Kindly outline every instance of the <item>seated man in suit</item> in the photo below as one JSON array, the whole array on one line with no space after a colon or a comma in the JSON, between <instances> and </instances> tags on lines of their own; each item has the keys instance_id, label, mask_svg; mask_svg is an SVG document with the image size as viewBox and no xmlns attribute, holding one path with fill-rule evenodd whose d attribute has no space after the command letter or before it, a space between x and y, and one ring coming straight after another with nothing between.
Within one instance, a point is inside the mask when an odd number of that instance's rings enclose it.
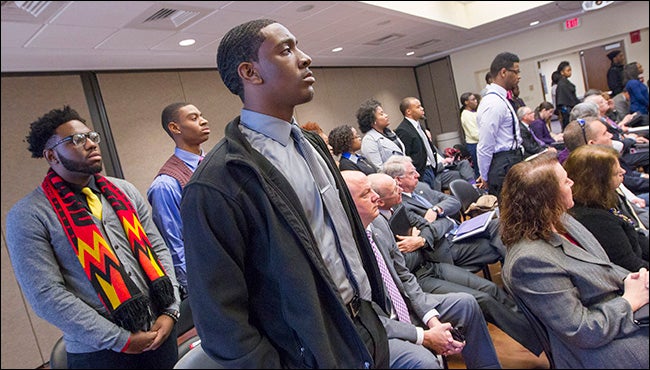
<instances>
[{"instance_id":1,"label":"seated man in suit","mask_svg":"<svg viewBox=\"0 0 650 370\"><path fill-rule=\"evenodd\" d=\"M455 215L460 209L460 202L454 197L431 189L418 181L419 176L409 156L392 156L383 164L381 172L386 174L395 179L403 191L402 202L406 208L411 219L411 224L421 231L420 235L426 240L426 246L424 250L430 260L452 264L459 266L476 266L501 261L505 258L506 250L500 239L498 229L498 219L492 220L488 226L485 235L479 235L457 242L453 241L453 235L458 226L457 221L449 217Z\"/></svg>"},{"instance_id":2,"label":"seated man in suit","mask_svg":"<svg viewBox=\"0 0 650 370\"><path fill-rule=\"evenodd\" d=\"M529 334L532 330L529 322L517 306L514 300L502 289L494 283L460 267L445 263L434 262L426 260L421 248L427 243L425 239L418 235L398 235L392 230L397 242L397 246L404 256L408 268L416 277L420 285L425 292L439 294L455 292L464 292L472 295L477 301L484 315L486 321L494 324L537 356L543 351L541 345L535 336ZM377 203L380 215L392 225L398 217L403 217L408 224L408 215L398 209L405 207L401 204L402 198L402 190L395 179L382 173L368 175L368 179L374 192L380 197Z\"/></svg>"},{"instance_id":3,"label":"seated man in suit","mask_svg":"<svg viewBox=\"0 0 650 370\"><path fill-rule=\"evenodd\" d=\"M342 175L348 187L375 254L384 282L384 286L391 300L391 311L388 315L382 311L378 312L389 337L390 368L441 368L440 364L431 364L430 358L436 358L428 350L444 355L454 354L461 352L467 368L501 368L484 319L474 298L466 293L430 294L422 291L415 278L406 266L402 255L399 251L387 221L379 215L377 203L378 197L371 187L367 176L359 171L342 171ZM452 324L466 337L467 341L453 334Z\"/></svg>"},{"instance_id":4,"label":"seated man in suit","mask_svg":"<svg viewBox=\"0 0 650 370\"><path fill-rule=\"evenodd\" d=\"M530 125L535 119L535 113L529 106L523 106L517 109L517 116L519 120L520 130L522 141L522 145L524 149L524 158L527 158L533 155L541 152L547 149L556 152L558 151L553 147L548 145L536 136Z\"/></svg>"}]
</instances>

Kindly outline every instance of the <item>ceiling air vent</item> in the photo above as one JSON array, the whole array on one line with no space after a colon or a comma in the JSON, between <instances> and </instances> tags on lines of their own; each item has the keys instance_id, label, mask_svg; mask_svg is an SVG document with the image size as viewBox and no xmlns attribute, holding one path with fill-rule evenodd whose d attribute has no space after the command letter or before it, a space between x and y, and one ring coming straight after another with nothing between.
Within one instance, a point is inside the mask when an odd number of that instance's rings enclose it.
<instances>
[{"instance_id":1,"label":"ceiling air vent","mask_svg":"<svg viewBox=\"0 0 650 370\"><path fill-rule=\"evenodd\" d=\"M385 44L401 38L405 36L402 34L393 33L383 37L373 40L369 41L363 44L366 45L377 46Z\"/></svg>"},{"instance_id":2,"label":"ceiling air vent","mask_svg":"<svg viewBox=\"0 0 650 370\"><path fill-rule=\"evenodd\" d=\"M406 47L406 49L411 50L417 50L431 45L432 44L442 41L438 39L432 39L427 41L419 43L418 44Z\"/></svg>"},{"instance_id":3,"label":"ceiling air vent","mask_svg":"<svg viewBox=\"0 0 650 370\"><path fill-rule=\"evenodd\" d=\"M172 30L176 30L187 27L191 24L190 20L199 20L209 13L208 9L192 7L160 8L160 6L155 6L150 8L132 21L127 26L128 28L145 29Z\"/></svg>"},{"instance_id":4,"label":"ceiling air vent","mask_svg":"<svg viewBox=\"0 0 650 370\"><path fill-rule=\"evenodd\" d=\"M68 2L58 1L1 1L1 11L2 21L28 22L33 23L43 23Z\"/></svg>"}]
</instances>

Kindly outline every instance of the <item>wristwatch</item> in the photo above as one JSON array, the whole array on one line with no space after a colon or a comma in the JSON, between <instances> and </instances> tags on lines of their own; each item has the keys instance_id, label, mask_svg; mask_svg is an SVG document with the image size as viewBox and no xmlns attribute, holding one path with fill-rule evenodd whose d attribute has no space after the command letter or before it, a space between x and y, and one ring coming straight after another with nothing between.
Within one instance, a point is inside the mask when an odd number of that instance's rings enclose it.
<instances>
[{"instance_id":1,"label":"wristwatch","mask_svg":"<svg viewBox=\"0 0 650 370\"><path fill-rule=\"evenodd\" d=\"M177 310L166 310L161 313L172 318L173 319L175 323L177 323L180 317L180 312Z\"/></svg>"}]
</instances>

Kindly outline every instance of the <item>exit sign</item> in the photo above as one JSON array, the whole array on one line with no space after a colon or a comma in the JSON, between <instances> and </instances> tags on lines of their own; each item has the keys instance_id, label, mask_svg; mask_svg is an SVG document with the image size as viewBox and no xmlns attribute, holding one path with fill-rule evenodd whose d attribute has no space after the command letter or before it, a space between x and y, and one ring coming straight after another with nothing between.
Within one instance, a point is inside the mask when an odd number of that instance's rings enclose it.
<instances>
[{"instance_id":1,"label":"exit sign","mask_svg":"<svg viewBox=\"0 0 650 370\"><path fill-rule=\"evenodd\" d=\"M576 28L580 26L580 19L577 17L569 19L568 19L564 21L564 25L563 25L565 30L568 30Z\"/></svg>"}]
</instances>

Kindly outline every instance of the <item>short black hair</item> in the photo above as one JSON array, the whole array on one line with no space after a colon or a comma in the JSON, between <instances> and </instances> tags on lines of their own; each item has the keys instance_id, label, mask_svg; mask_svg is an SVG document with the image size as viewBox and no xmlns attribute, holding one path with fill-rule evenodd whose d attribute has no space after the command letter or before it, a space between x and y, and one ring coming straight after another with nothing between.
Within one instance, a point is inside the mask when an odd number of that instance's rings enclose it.
<instances>
[{"instance_id":1,"label":"short black hair","mask_svg":"<svg viewBox=\"0 0 650 370\"><path fill-rule=\"evenodd\" d=\"M243 62L258 61L258 51L265 38L260 32L264 27L277 22L270 19L257 19L238 25L227 32L219 44L216 58L218 70L223 81L227 88L234 94L239 96L242 101L244 100L244 94L243 85L237 71L239 65Z\"/></svg>"},{"instance_id":2,"label":"short black hair","mask_svg":"<svg viewBox=\"0 0 650 370\"><path fill-rule=\"evenodd\" d=\"M621 53L621 50L615 50L608 53L607 56L610 60L610 61L614 61L612 60Z\"/></svg>"},{"instance_id":3,"label":"short black hair","mask_svg":"<svg viewBox=\"0 0 650 370\"><path fill-rule=\"evenodd\" d=\"M26 139L29 145L28 149L32 154L32 158L42 158L46 144L55 134L56 129L61 125L70 121L75 120L79 121L85 124L86 122L77 112L66 104L62 109L53 109L30 124L30 131Z\"/></svg>"},{"instance_id":4,"label":"short black hair","mask_svg":"<svg viewBox=\"0 0 650 370\"><path fill-rule=\"evenodd\" d=\"M514 63L521 62L518 56L512 53L508 52L502 52L496 56L491 64L490 68L490 72L491 76L496 76L503 67L507 69L513 67Z\"/></svg>"},{"instance_id":5,"label":"short black hair","mask_svg":"<svg viewBox=\"0 0 650 370\"><path fill-rule=\"evenodd\" d=\"M190 105L190 103L184 102L176 102L168 105L164 108L161 114L161 120L162 126L166 133L172 138L172 134L169 129L168 124L173 121L178 123L179 119L179 110L183 107Z\"/></svg>"}]
</instances>

